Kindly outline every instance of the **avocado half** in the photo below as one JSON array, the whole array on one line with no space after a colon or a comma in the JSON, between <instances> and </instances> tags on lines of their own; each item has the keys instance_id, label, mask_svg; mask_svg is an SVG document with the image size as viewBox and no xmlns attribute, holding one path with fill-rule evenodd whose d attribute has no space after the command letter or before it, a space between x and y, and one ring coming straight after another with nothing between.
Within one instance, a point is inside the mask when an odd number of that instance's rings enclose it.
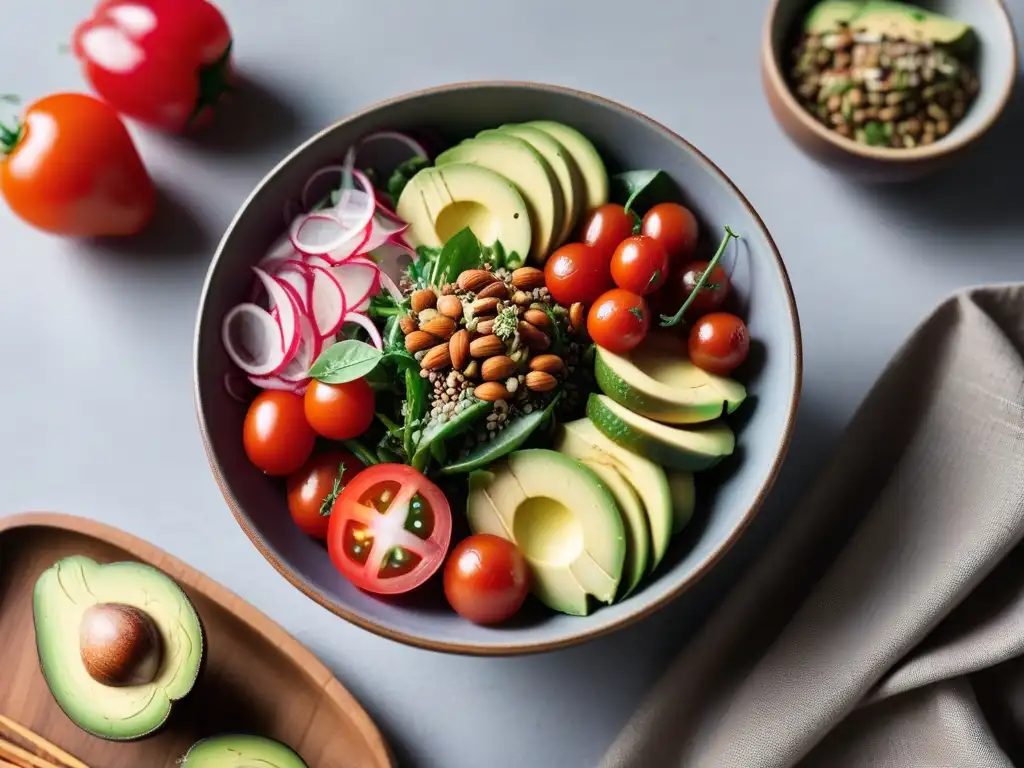
<instances>
[{"instance_id":1,"label":"avocado half","mask_svg":"<svg viewBox=\"0 0 1024 768\"><path fill-rule=\"evenodd\" d=\"M102 565L84 556L71 556L59 561L41 574L34 588L33 611L37 649L43 676L59 706L73 722L88 733L109 740L133 740L152 734L168 720L174 702L183 698L194 688L204 659L204 635L198 613L180 587L164 573L143 563L127 562ZM124 681L116 683L100 682L83 659L84 626L91 616L111 607L126 615L141 616L155 636L159 651L146 682ZM109 633L110 647L117 650L119 639L103 621L94 634Z\"/></svg>"},{"instance_id":2,"label":"avocado half","mask_svg":"<svg viewBox=\"0 0 1024 768\"><path fill-rule=\"evenodd\" d=\"M262 768L309 768L302 758L290 748L280 742L263 737L243 734L222 734L201 740L191 747L180 763L180 768L248 768L258 766Z\"/></svg>"}]
</instances>

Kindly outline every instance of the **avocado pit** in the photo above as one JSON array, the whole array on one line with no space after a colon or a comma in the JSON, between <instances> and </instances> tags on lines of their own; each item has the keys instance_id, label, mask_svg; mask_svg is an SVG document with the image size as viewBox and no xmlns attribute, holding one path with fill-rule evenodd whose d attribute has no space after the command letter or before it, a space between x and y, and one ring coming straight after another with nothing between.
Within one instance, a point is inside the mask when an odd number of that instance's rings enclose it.
<instances>
[{"instance_id":1,"label":"avocado pit","mask_svg":"<svg viewBox=\"0 0 1024 768\"><path fill-rule=\"evenodd\" d=\"M100 603L89 607L82 614L79 635L82 661L88 674L99 683L113 687L137 686L152 683L156 678L161 665L163 650L160 634L152 618L137 607L120 603Z\"/></svg>"}]
</instances>

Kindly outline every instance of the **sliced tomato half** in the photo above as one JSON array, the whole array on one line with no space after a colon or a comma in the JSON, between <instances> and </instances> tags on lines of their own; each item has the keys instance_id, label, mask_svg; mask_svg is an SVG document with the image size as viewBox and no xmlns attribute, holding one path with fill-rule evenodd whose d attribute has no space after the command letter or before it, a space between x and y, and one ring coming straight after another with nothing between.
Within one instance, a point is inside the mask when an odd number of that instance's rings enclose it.
<instances>
[{"instance_id":1,"label":"sliced tomato half","mask_svg":"<svg viewBox=\"0 0 1024 768\"><path fill-rule=\"evenodd\" d=\"M338 496L331 514L327 541L330 556L336 568L357 587L378 594L397 594L410 591L428 580L442 565L450 544L452 525L450 506L443 492L422 474L411 467L399 464L379 464L366 469L355 476Z\"/></svg>"}]
</instances>

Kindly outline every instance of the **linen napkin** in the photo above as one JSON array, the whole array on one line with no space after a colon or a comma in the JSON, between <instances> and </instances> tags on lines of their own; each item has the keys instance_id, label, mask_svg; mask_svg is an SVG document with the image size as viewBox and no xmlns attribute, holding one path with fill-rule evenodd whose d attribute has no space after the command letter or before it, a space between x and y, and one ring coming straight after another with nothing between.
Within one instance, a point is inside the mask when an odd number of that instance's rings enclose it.
<instances>
[{"instance_id":1,"label":"linen napkin","mask_svg":"<svg viewBox=\"0 0 1024 768\"><path fill-rule=\"evenodd\" d=\"M1018 546L1024 532L1024 285L977 288L956 295L940 305L896 355L857 413L829 463L760 558L671 667L604 757L603 768L765 768L783 766L843 768L993 768L1024 763L1024 548Z\"/></svg>"}]
</instances>

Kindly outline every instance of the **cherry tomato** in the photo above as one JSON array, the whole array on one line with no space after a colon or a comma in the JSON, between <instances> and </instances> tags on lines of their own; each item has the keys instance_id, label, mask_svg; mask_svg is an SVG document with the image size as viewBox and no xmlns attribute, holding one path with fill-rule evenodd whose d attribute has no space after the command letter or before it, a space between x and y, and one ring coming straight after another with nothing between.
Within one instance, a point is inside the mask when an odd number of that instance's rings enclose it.
<instances>
[{"instance_id":1,"label":"cherry tomato","mask_svg":"<svg viewBox=\"0 0 1024 768\"><path fill-rule=\"evenodd\" d=\"M359 437L370 425L374 417L374 392L365 379L360 378L344 384L325 384L313 379L305 393L305 415L308 422L317 433L330 439L341 440Z\"/></svg>"},{"instance_id":2,"label":"cherry tomato","mask_svg":"<svg viewBox=\"0 0 1024 768\"><path fill-rule=\"evenodd\" d=\"M331 451L313 455L300 469L288 476L286 485L289 511L294 521L305 533L322 540L327 538L330 514L339 493L354 476L364 469L364 465L348 451Z\"/></svg>"},{"instance_id":3,"label":"cherry tomato","mask_svg":"<svg viewBox=\"0 0 1024 768\"><path fill-rule=\"evenodd\" d=\"M91 96L71 93L49 96L29 106L24 114L24 121L11 128L0 125L0 187L12 211L32 226L59 235L77 237L121 236L137 234L150 222L155 209L155 189L129 134L116 112L107 105Z\"/></svg>"},{"instance_id":4,"label":"cherry tomato","mask_svg":"<svg viewBox=\"0 0 1024 768\"><path fill-rule=\"evenodd\" d=\"M452 524L450 507L443 492L413 467L397 464L379 464L358 473L339 494L330 517L328 536L328 550L335 567L358 588L378 594L400 594L416 588L432 576L442 565L450 543Z\"/></svg>"},{"instance_id":5,"label":"cherry tomato","mask_svg":"<svg viewBox=\"0 0 1024 768\"><path fill-rule=\"evenodd\" d=\"M610 270L610 252L606 255L583 243L571 243L561 247L550 256L545 266L545 284L556 301L566 307L578 302L589 304L613 285Z\"/></svg>"},{"instance_id":6,"label":"cherry tomato","mask_svg":"<svg viewBox=\"0 0 1024 768\"><path fill-rule=\"evenodd\" d=\"M81 64L85 78L96 92L119 112L156 128L176 132L209 120L214 106L229 89L232 76L231 52L232 36L224 17L216 7L205 0L102 0L93 11L92 17L79 25L74 34L74 51Z\"/></svg>"},{"instance_id":7,"label":"cherry tomato","mask_svg":"<svg viewBox=\"0 0 1024 768\"><path fill-rule=\"evenodd\" d=\"M583 242L609 258L621 242L633 234L634 222L633 216L627 212L623 206L615 203L609 203L599 207L592 212L581 228Z\"/></svg>"},{"instance_id":8,"label":"cherry tomato","mask_svg":"<svg viewBox=\"0 0 1024 768\"><path fill-rule=\"evenodd\" d=\"M709 275L705 285L694 299L687 311L688 316L696 317L720 309L728 297L731 289L731 285L728 275L720 265L716 265ZM675 304L674 313L691 294L708 266L708 261L694 261L683 266L682 270L674 274L668 292L672 294L672 299Z\"/></svg>"},{"instance_id":9,"label":"cherry tomato","mask_svg":"<svg viewBox=\"0 0 1024 768\"><path fill-rule=\"evenodd\" d=\"M519 610L527 596L529 585L529 570L524 556L511 541L489 534L475 534L461 541L452 551L446 563L444 574L444 590L449 603L464 618L479 624L492 624L507 620Z\"/></svg>"},{"instance_id":10,"label":"cherry tomato","mask_svg":"<svg viewBox=\"0 0 1024 768\"><path fill-rule=\"evenodd\" d=\"M277 476L286 476L299 469L311 455L317 435L307 422L304 412L302 397L291 392L269 390L261 393L253 400L246 415L243 428L243 444L246 453L251 462L268 475Z\"/></svg>"},{"instance_id":11,"label":"cherry tomato","mask_svg":"<svg viewBox=\"0 0 1024 768\"><path fill-rule=\"evenodd\" d=\"M672 264L679 264L683 261L692 258L696 248L699 236L699 224L693 213L687 208L676 203L661 203L651 208L644 217L642 224L642 234L657 240L665 249Z\"/></svg>"},{"instance_id":12,"label":"cherry tomato","mask_svg":"<svg viewBox=\"0 0 1024 768\"><path fill-rule=\"evenodd\" d=\"M660 289L668 277L669 258L665 250L659 242L649 237L641 235L631 237L621 242L615 250L611 263L611 274L617 286L640 295L647 295Z\"/></svg>"},{"instance_id":13,"label":"cherry tomato","mask_svg":"<svg viewBox=\"0 0 1024 768\"><path fill-rule=\"evenodd\" d=\"M602 294L589 311L587 322L587 330L594 342L599 346L617 354L628 352L637 346L646 336L649 326L649 310L643 297L623 289L614 289Z\"/></svg>"},{"instance_id":14,"label":"cherry tomato","mask_svg":"<svg viewBox=\"0 0 1024 768\"><path fill-rule=\"evenodd\" d=\"M719 312L702 316L691 330L688 343L690 359L697 366L709 372L719 375L727 375L746 360L749 351L750 341L748 329L744 322L738 317L729 313Z\"/></svg>"}]
</instances>

